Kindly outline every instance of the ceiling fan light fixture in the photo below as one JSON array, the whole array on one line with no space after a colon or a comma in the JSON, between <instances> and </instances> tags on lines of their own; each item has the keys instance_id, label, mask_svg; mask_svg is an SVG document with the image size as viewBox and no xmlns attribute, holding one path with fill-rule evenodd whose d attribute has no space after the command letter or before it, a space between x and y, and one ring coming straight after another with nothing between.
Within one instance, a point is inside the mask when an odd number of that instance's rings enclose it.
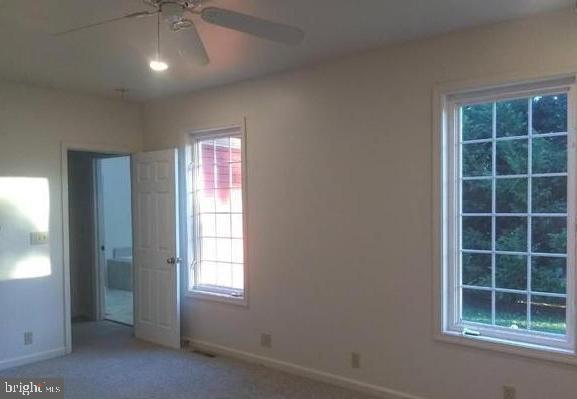
<instances>
[{"instance_id":1,"label":"ceiling fan light fixture","mask_svg":"<svg viewBox=\"0 0 577 399\"><path fill-rule=\"evenodd\" d=\"M164 71L168 69L168 65L166 62L156 59L158 60L151 60L149 64L150 67L153 71L160 72Z\"/></svg>"},{"instance_id":2,"label":"ceiling fan light fixture","mask_svg":"<svg viewBox=\"0 0 577 399\"><path fill-rule=\"evenodd\" d=\"M157 39L156 46L157 44L156 53L156 58L149 62L149 66L153 71L158 72L166 71L168 68L168 64L161 59L160 44L160 16L161 15L157 14Z\"/></svg>"},{"instance_id":3,"label":"ceiling fan light fixture","mask_svg":"<svg viewBox=\"0 0 577 399\"><path fill-rule=\"evenodd\" d=\"M166 71L170 66L162 60L160 36L160 30L161 18L169 28L168 35L179 41L178 52L185 59L193 57L198 65L207 65L210 61L202 39L197 29L198 19L211 24L251 35L259 38L289 45L296 45L302 42L304 38L304 33L301 29L280 23L270 21L265 19L231 10L217 7L205 7L204 3L210 0L143 0L146 5L151 6L153 10L138 11L80 26L53 34L59 36L124 20L156 16L156 54L149 59L149 67L156 72Z\"/></svg>"}]
</instances>

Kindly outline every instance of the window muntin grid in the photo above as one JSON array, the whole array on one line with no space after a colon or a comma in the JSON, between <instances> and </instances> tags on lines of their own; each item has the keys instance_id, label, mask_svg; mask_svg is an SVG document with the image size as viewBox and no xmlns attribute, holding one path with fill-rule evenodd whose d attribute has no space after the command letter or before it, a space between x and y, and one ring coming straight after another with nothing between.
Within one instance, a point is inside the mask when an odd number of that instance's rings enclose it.
<instances>
[{"instance_id":1,"label":"window muntin grid","mask_svg":"<svg viewBox=\"0 0 577 399\"><path fill-rule=\"evenodd\" d=\"M564 314L562 321L567 322L567 293L566 289L567 263L567 244L562 248L533 248L533 232L537 221L554 220L557 225L564 224L566 242L567 210L567 129L568 114L566 93L550 93L545 96L534 96L470 104L461 104L459 108L459 178L458 290L459 295L458 322L463 325L485 326L545 334L566 335L566 326L552 330L547 323L540 323L541 311L539 307L556 307L557 318L562 307ZM565 154L563 170L543 171L541 167L534 168L533 148L536 140L564 140L563 150ZM548 179L564 179L565 201L564 209L541 210L547 207L546 201L538 205L539 211L534 211L533 184L541 191L551 188L544 184ZM563 281L563 288L533 284L532 277L541 259L565 260L564 271L558 278ZM557 117L564 120L564 126L557 125L555 129L534 118L534 112L543 98L563 103L563 108ZM500 284L498 260L503 258L514 259L519 267L515 284ZM498 187L518 184L525 188L526 198L516 204L498 200L503 193ZM505 220L516 223L521 241L514 245L498 238L503 233L502 225ZM484 278L472 279L464 266L474 256L483 258L485 263L481 267ZM468 206L463 193L476 185L478 191L472 193L489 202L476 207ZM505 124L499 117L499 110L505 108L516 109L517 118L504 129ZM517 317L500 318L500 309L512 303L516 305ZM477 124L471 130L464 113L474 108L479 110ZM476 226L486 229L476 238L477 243L471 246L471 236ZM507 150L517 155L503 160L498 155ZM477 303L477 310L465 315L467 309L473 301ZM472 156L466 152L472 148L478 149ZM485 306L478 306L483 300Z\"/></svg>"},{"instance_id":2,"label":"window muntin grid","mask_svg":"<svg viewBox=\"0 0 577 399\"><path fill-rule=\"evenodd\" d=\"M212 135L203 135L195 138L190 148L188 172L188 195L190 252L192 256L190 279L190 287L194 290L242 296L244 292L244 225L243 202L243 168L242 137L238 129L230 133L219 132Z\"/></svg>"}]
</instances>

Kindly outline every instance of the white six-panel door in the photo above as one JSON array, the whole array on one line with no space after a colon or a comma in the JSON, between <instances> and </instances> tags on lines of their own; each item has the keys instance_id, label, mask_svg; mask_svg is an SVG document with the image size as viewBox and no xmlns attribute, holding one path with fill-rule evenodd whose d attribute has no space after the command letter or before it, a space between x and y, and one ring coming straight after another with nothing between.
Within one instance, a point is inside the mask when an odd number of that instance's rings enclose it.
<instances>
[{"instance_id":1,"label":"white six-panel door","mask_svg":"<svg viewBox=\"0 0 577 399\"><path fill-rule=\"evenodd\" d=\"M176 348L180 348L179 274L177 208L177 151L173 149L136 154L132 157L133 211L133 245L135 318L134 322L135 334L137 338Z\"/></svg>"}]
</instances>

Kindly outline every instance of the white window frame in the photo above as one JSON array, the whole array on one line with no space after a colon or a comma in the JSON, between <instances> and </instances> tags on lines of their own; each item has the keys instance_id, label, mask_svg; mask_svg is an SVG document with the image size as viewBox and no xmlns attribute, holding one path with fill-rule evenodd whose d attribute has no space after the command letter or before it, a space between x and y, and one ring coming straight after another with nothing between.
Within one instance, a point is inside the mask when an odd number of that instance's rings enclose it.
<instances>
[{"instance_id":1,"label":"white window frame","mask_svg":"<svg viewBox=\"0 0 577 399\"><path fill-rule=\"evenodd\" d=\"M437 338L445 341L540 357L543 352L559 355L561 360L577 363L575 356L576 309L575 278L576 185L575 126L576 97L575 75L505 85L467 86L464 90L454 84L449 87L436 88L434 99L435 119L435 142L437 151L434 155L434 179L439 184L434 190L435 219L433 238L440 271L435 279L435 329ZM464 104L490 102L506 99L522 98L557 93L566 93L568 110L567 131L567 182L568 186L567 215L567 331L563 339L554 334L526 331L459 321L460 299L460 269L458 259L459 246L460 202L460 158L460 107ZM481 335L470 335L470 329Z\"/></svg>"},{"instance_id":2,"label":"white window frame","mask_svg":"<svg viewBox=\"0 0 577 399\"><path fill-rule=\"evenodd\" d=\"M244 124L235 124L221 127L196 130L187 133L186 137L184 173L186 181L185 185L186 205L186 244L187 256L186 295L194 298L227 303L237 305L248 306L248 268L247 221L247 188L246 133ZM189 168L194 161L197 141L233 136L239 137L241 141L241 169L242 181L241 185L242 205L243 253L243 272L244 286L243 290L196 284L197 269L199 225L190 217L195 214L193 207L198 206L194 197L191 202L188 197L189 188L194 187L194 173L189 173Z\"/></svg>"}]
</instances>

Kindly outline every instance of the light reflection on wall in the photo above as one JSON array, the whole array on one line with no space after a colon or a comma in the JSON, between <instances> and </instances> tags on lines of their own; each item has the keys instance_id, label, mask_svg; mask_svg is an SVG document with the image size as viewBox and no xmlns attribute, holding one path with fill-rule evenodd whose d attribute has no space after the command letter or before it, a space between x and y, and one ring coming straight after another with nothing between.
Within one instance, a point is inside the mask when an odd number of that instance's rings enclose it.
<instances>
[{"instance_id":1,"label":"light reflection on wall","mask_svg":"<svg viewBox=\"0 0 577 399\"><path fill-rule=\"evenodd\" d=\"M0 177L0 281L41 277L51 275L51 270L49 245L45 244L32 246L30 242L30 232L47 232L49 228L49 186L47 178L15 177Z\"/></svg>"}]
</instances>

